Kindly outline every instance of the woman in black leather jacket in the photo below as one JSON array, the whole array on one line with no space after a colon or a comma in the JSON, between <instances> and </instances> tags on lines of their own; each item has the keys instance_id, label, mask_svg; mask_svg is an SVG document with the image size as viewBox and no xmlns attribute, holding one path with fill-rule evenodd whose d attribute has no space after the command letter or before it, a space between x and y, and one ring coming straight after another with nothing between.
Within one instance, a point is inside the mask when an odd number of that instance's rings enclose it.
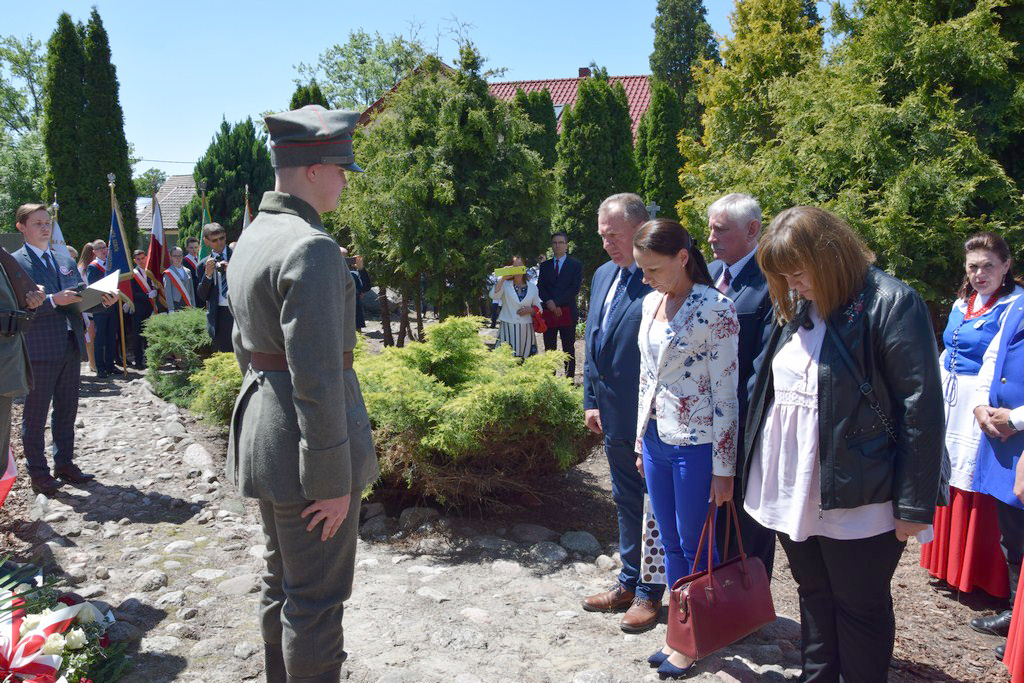
<instances>
[{"instance_id":1,"label":"woman in black leather jacket","mask_svg":"<svg viewBox=\"0 0 1024 683\"><path fill-rule=\"evenodd\" d=\"M804 681L878 682L886 680L896 630L889 585L908 537L929 529L939 487L944 424L936 342L926 305L912 288L872 266L874 254L841 218L819 208L800 206L781 212L762 235L756 257L766 277L779 323L758 360L747 416L743 480L746 510L764 526L776 530L788 557L800 598Z\"/></svg>"}]
</instances>

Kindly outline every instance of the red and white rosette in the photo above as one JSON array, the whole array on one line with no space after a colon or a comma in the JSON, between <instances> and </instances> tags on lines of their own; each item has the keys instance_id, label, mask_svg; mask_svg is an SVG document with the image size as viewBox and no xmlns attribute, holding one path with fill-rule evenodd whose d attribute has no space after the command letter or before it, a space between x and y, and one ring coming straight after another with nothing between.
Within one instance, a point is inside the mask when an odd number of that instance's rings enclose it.
<instances>
[{"instance_id":1,"label":"red and white rosette","mask_svg":"<svg viewBox=\"0 0 1024 683\"><path fill-rule=\"evenodd\" d=\"M42 654L48 635L66 632L82 610L92 610L97 620L104 620L102 615L89 601L63 607L43 616L38 626L25 634L20 633L23 621L27 615L24 606L24 600L19 597L14 597L10 591L2 590L0 594L0 605L8 605L14 609L0 615L0 680L6 680L8 676L13 676L14 680L29 683L67 683L63 677L56 678L62 662L62 656Z\"/></svg>"}]
</instances>

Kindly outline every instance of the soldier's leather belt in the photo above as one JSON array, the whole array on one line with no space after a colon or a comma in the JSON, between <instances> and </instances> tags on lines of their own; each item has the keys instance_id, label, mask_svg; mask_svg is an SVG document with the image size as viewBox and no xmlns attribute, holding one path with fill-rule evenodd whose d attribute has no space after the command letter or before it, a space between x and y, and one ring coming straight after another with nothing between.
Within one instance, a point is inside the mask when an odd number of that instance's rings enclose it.
<instances>
[{"instance_id":1,"label":"soldier's leather belt","mask_svg":"<svg viewBox=\"0 0 1024 683\"><path fill-rule=\"evenodd\" d=\"M257 352L252 352L250 358L250 367L256 371L275 372L287 372L289 368L285 354L276 354ZM353 366L353 354L351 351L343 353L343 369L351 369Z\"/></svg>"},{"instance_id":2,"label":"soldier's leather belt","mask_svg":"<svg viewBox=\"0 0 1024 683\"><path fill-rule=\"evenodd\" d=\"M22 311L4 311L0 313L0 336L7 337L11 337L27 330L33 317L29 313Z\"/></svg>"}]
</instances>

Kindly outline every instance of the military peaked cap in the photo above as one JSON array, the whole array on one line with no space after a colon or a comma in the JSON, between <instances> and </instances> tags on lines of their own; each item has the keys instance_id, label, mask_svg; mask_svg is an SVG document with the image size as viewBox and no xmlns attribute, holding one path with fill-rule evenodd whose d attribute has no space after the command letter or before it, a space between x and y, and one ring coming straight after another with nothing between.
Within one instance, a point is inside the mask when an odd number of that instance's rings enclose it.
<instances>
[{"instance_id":1,"label":"military peaked cap","mask_svg":"<svg viewBox=\"0 0 1024 683\"><path fill-rule=\"evenodd\" d=\"M347 170L363 171L356 163L352 145L352 135L360 115L357 111L329 110L319 105L308 105L300 109L266 116L265 120L271 139L271 163L276 168L306 166L319 163L337 165Z\"/></svg>"}]
</instances>

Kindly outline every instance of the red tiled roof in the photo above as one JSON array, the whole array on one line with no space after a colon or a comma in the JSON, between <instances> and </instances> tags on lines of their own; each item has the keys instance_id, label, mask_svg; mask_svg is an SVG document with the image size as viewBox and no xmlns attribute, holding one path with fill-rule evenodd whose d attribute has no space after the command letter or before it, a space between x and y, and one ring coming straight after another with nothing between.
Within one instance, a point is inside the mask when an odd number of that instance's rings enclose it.
<instances>
[{"instance_id":1,"label":"red tiled roof","mask_svg":"<svg viewBox=\"0 0 1024 683\"><path fill-rule=\"evenodd\" d=\"M168 178L158 191L156 199L159 202L163 227L165 231L177 230L181 207L189 203L196 194L196 185L192 175L175 175ZM146 234L152 231L152 205L151 203L138 213L139 233Z\"/></svg>"},{"instance_id":2,"label":"red tiled roof","mask_svg":"<svg viewBox=\"0 0 1024 683\"><path fill-rule=\"evenodd\" d=\"M548 90L555 106L562 105L569 109L575 102L580 78L552 79L495 83L489 84L489 92L496 98L508 101L513 99L517 90L521 89L527 92ZM626 93L632 125L633 136L635 141L640 119L650 106L650 98L649 77L645 75L610 77L609 81L622 83ZM559 131L561 128L561 121L559 116Z\"/></svg>"}]
</instances>

